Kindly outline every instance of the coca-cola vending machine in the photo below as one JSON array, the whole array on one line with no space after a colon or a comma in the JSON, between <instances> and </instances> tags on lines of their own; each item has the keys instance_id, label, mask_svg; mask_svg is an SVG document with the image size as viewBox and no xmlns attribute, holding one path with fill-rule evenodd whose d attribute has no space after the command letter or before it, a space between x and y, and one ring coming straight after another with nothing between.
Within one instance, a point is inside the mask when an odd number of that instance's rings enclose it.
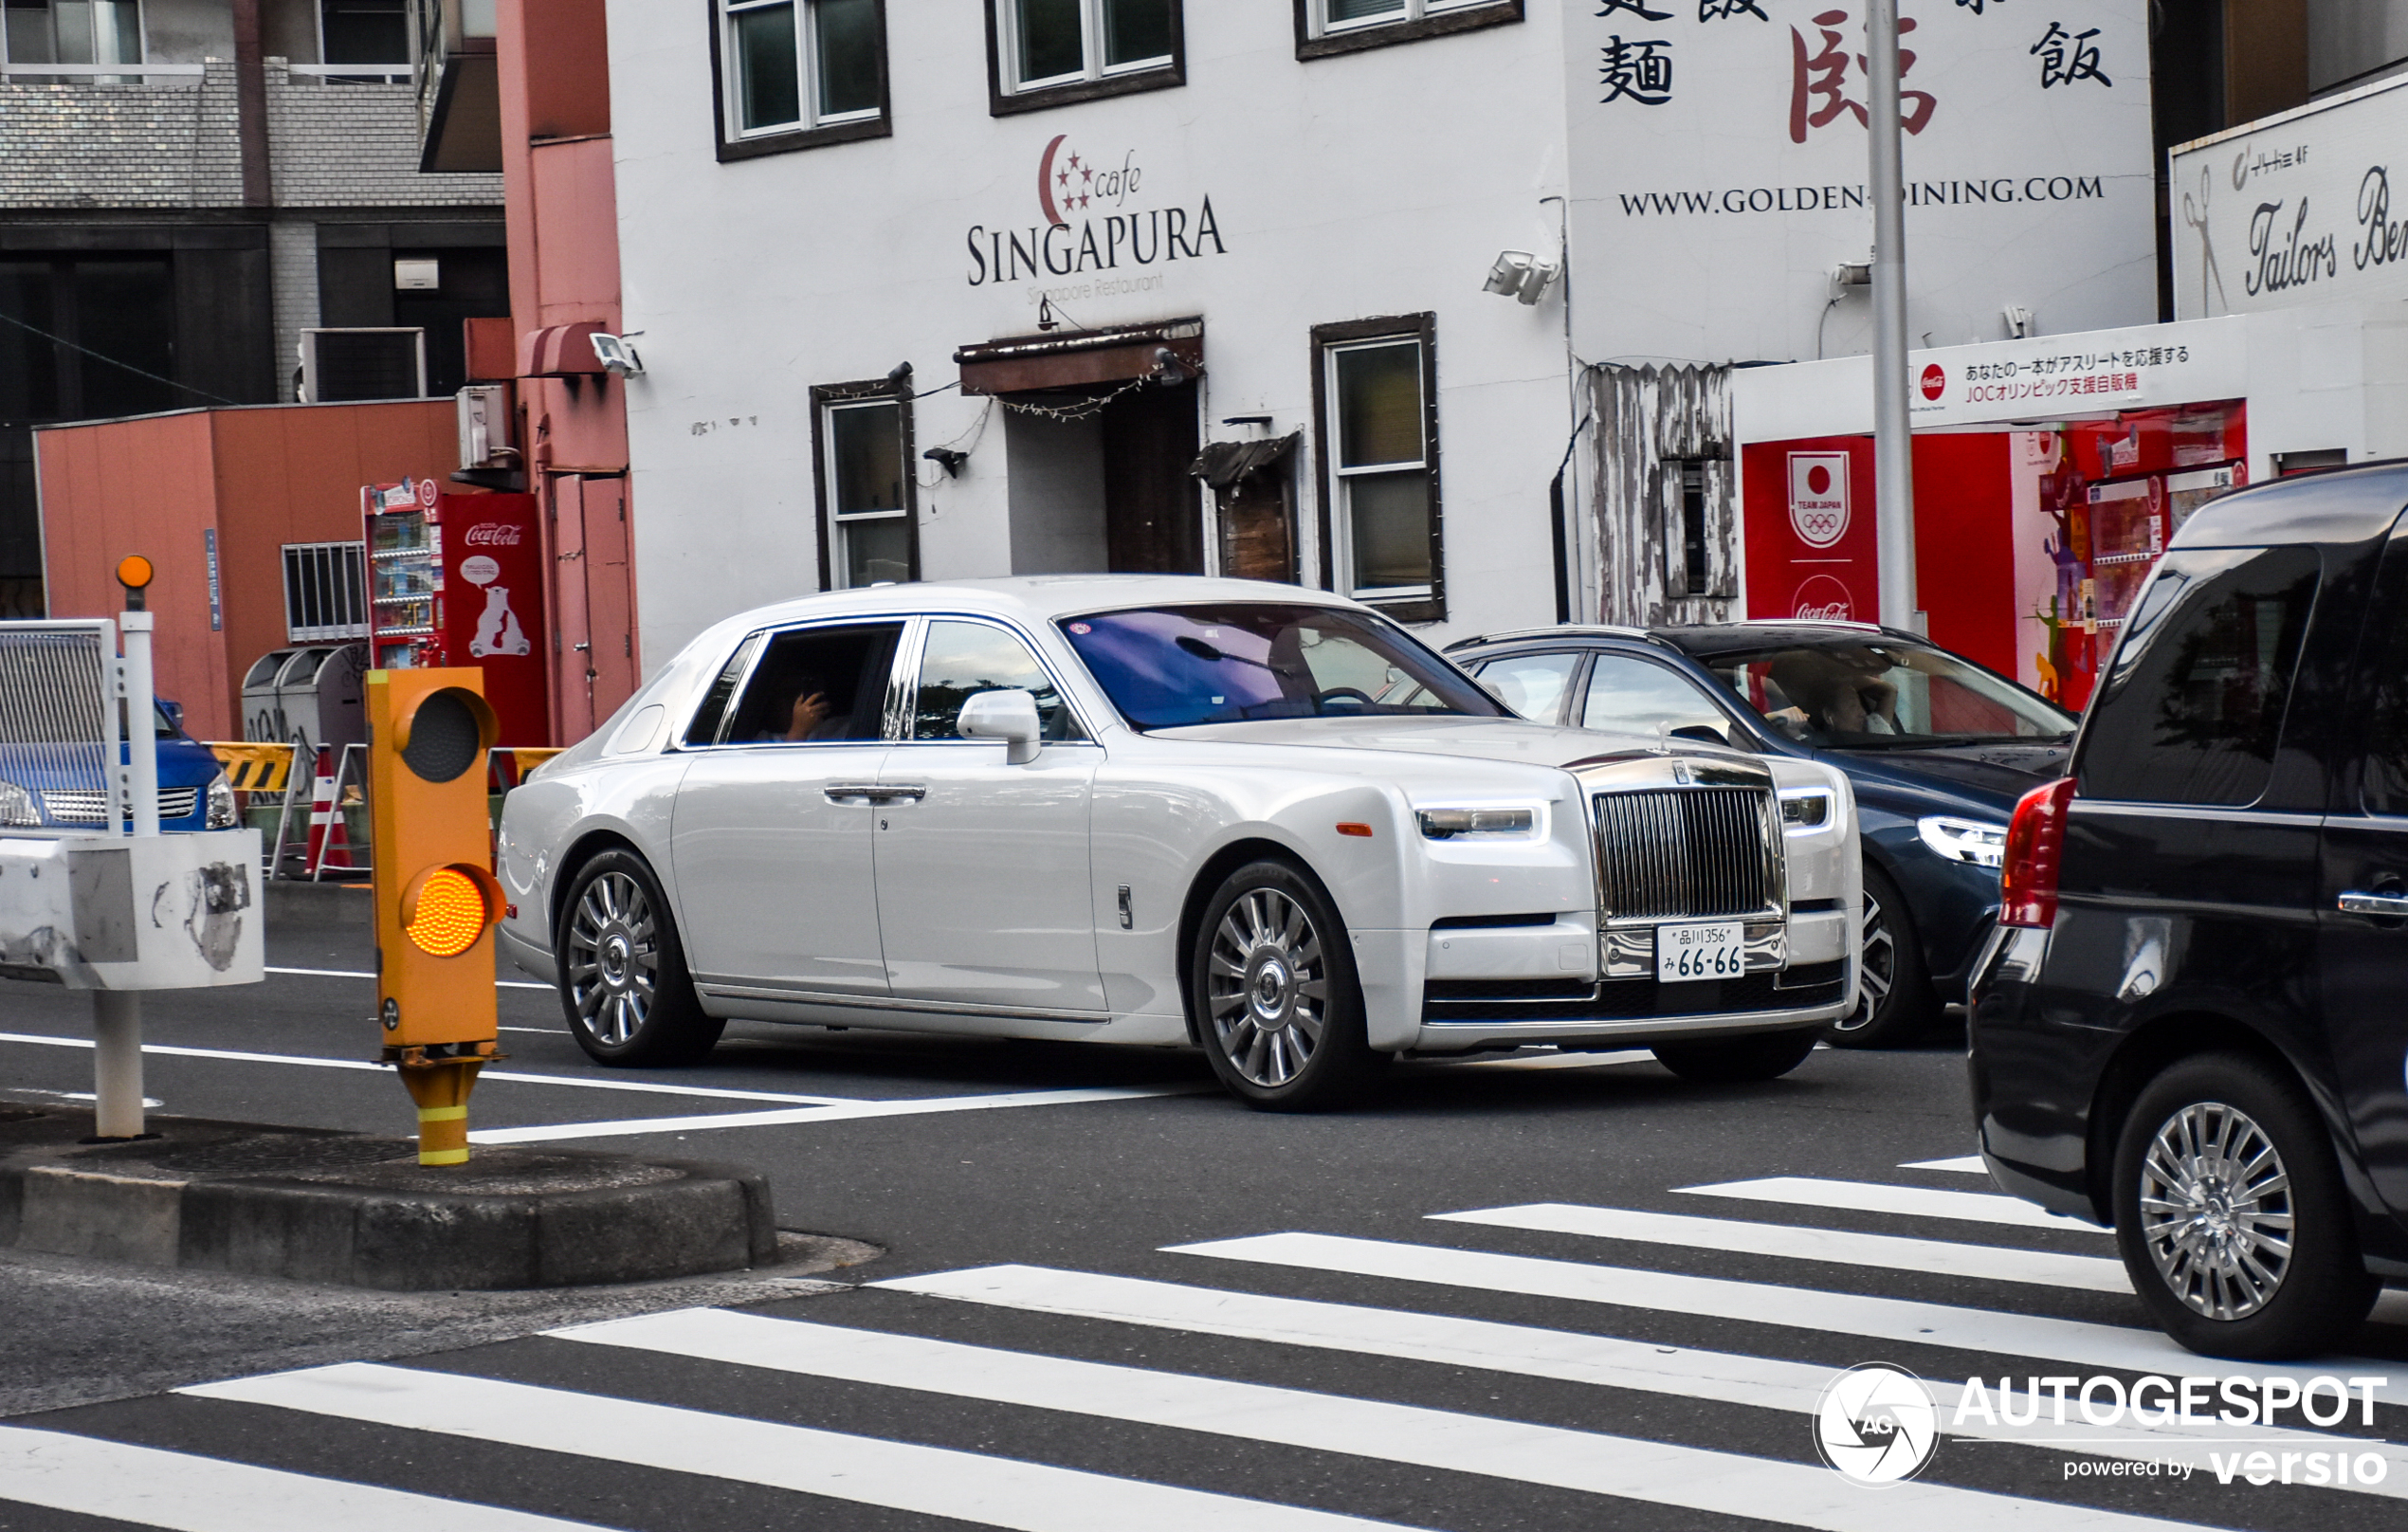
<instances>
[{"instance_id":1,"label":"coca-cola vending machine","mask_svg":"<svg viewBox=\"0 0 2408 1532\"><path fill-rule=\"evenodd\" d=\"M379 668L481 666L485 695L498 716L502 745L545 746L553 742L548 718L550 647L536 498L526 494L448 494L432 478L364 487L362 494L371 600L370 632L371 665Z\"/></svg>"}]
</instances>

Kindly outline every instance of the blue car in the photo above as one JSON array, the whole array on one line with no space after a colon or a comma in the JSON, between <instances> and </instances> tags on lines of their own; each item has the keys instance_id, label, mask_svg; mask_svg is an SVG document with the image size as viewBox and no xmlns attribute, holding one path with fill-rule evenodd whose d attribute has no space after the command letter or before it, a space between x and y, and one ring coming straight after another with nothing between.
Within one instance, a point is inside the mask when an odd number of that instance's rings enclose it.
<instances>
[{"instance_id":1,"label":"blue car","mask_svg":"<svg viewBox=\"0 0 2408 1532\"><path fill-rule=\"evenodd\" d=\"M1747 752L1798 755L1832 764L1851 776L1860 812L1866 905L1859 1005L1825 1033L1837 1046L1884 1047L1906 1040L1964 996L1969 971L1997 918L2006 827L2021 793L2062 775L2077 720L2033 691L1912 634L1857 623L1785 621L1652 629L1562 627L1459 641L1446 652L1517 713L1542 722L1721 742Z\"/></svg>"},{"instance_id":2,"label":"blue car","mask_svg":"<svg viewBox=\"0 0 2408 1532\"><path fill-rule=\"evenodd\" d=\"M0 830L100 830L106 825L108 788L95 760L62 760L60 752L20 739L0 753ZM162 699L154 713L160 829L165 831L192 831L233 828L238 819L235 794L214 753L183 732L179 705Z\"/></svg>"}]
</instances>

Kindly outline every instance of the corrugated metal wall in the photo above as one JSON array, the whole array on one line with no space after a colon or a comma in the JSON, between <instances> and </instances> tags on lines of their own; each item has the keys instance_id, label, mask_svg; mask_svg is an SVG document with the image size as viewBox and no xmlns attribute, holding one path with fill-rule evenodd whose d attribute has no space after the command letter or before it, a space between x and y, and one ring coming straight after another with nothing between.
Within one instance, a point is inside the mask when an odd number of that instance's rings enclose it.
<instances>
[{"instance_id":1,"label":"corrugated metal wall","mask_svg":"<svg viewBox=\"0 0 2408 1532\"><path fill-rule=\"evenodd\" d=\"M1634 625L1727 621L1740 614L1738 483L1733 447L1727 366L1605 366L1591 373L1597 448L1594 503L1600 560L1601 621ZM1697 463L1703 477L1706 538L1703 594L1692 594L1683 533L1682 472L1685 463Z\"/></svg>"}]
</instances>

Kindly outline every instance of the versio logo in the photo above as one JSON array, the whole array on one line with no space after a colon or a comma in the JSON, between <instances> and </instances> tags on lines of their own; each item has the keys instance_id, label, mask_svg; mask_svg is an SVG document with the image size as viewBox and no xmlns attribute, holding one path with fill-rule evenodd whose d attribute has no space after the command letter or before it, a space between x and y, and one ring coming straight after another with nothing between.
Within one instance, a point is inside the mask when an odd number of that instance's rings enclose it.
<instances>
[{"instance_id":1,"label":"versio logo","mask_svg":"<svg viewBox=\"0 0 2408 1532\"><path fill-rule=\"evenodd\" d=\"M1913 1374L1883 1364L1868 1363L1839 1374L1825 1389L1816 1411L1816 1444L1826 1464L1848 1478L1869 1486L1894 1483L1913 1476L1930 1460L1938 1443L1938 1406L1928 1388Z\"/></svg>"}]
</instances>

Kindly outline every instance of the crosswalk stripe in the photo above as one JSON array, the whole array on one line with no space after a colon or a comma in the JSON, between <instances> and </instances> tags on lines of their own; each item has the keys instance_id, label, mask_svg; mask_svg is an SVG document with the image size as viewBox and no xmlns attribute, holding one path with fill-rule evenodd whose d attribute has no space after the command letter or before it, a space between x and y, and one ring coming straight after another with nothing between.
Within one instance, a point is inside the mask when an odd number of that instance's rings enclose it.
<instances>
[{"instance_id":1,"label":"crosswalk stripe","mask_svg":"<svg viewBox=\"0 0 2408 1532\"><path fill-rule=\"evenodd\" d=\"M1703 1400L1813 1414L1836 1368L1487 1321L1198 1287L1140 1279L1020 1266L1000 1266L881 1281L870 1286L921 1296L1282 1344L1371 1355ZM2234 1426L2212 1419L2162 1427L2135 1424L2093 1425L2075 1414L2061 1426L2042 1412L2030 1428L1985 1422L1978 1416L1945 1426L1946 1434L2035 1445L2034 1437L2087 1454L2150 1460L2187 1450L2195 1461L2206 1450L2273 1444L2306 1450L2373 1450L2390 1465L2381 1484L2346 1486L2354 1491L2408 1500L2408 1446L2365 1443L2307 1430ZM1953 1417L1964 1390L1961 1383L1926 1378L1937 1403ZM2032 1409L2025 1392L1990 1390L1993 1404L2019 1420Z\"/></svg>"},{"instance_id":2,"label":"crosswalk stripe","mask_svg":"<svg viewBox=\"0 0 2408 1532\"><path fill-rule=\"evenodd\" d=\"M1436 1220L1625 1240L1652 1244L2107 1292L2130 1293L2129 1280L2120 1260L1896 1236L1566 1204L1539 1204L1431 1215Z\"/></svg>"},{"instance_id":3,"label":"crosswalk stripe","mask_svg":"<svg viewBox=\"0 0 2408 1532\"><path fill-rule=\"evenodd\" d=\"M2016 1227L2064 1230L2092 1233L2107 1232L2098 1226L2045 1211L2035 1205L1999 1194L1805 1177L1784 1176L1677 1188L1680 1194L1711 1195L1822 1209L1944 1218Z\"/></svg>"},{"instance_id":4,"label":"crosswalk stripe","mask_svg":"<svg viewBox=\"0 0 2408 1532\"><path fill-rule=\"evenodd\" d=\"M1392 1523L999 1457L492 1379L362 1363L347 1363L185 1388L181 1393L728 1480L1029 1532L1361 1532Z\"/></svg>"},{"instance_id":5,"label":"crosswalk stripe","mask_svg":"<svg viewBox=\"0 0 2408 1532\"><path fill-rule=\"evenodd\" d=\"M2154 1330L1897 1299L1369 1239L1293 1232L1169 1247L1171 1252L1646 1309L2072 1364L2094 1370L2116 1370L2178 1377L2188 1371L2219 1377L2234 1366L2198 1358ZM2359 1359L2328 1359L2314 1364L2249 1363L2252 1377L2381 1377L2373 1397L2385 1404L2408 1404L2408 1390L2390 1380L2399 1366Z\"/></svg>"},{"instance_id":6,"label":"crosswalk stripe","mask_svg":"<svg viewBox=\"0 0 2408 1532\"><path fill-rule=\"evenodd\" d=\"M2032 1527L2160 1529L2177 1523L1924 1483L1898 1483L1875 1498L1822 1467L1438 1410L719 1310L691 1309L549 1332L556 1337L1026 1407L1283 1443L1296 1447L1840 1532L1916 1532L1940 1523L1961 1532Z\"/></svg>"},{"instance_id":7,"label":"crosswalk stripe","mask_svg":"<svg viewBox=\"0 0 2408 1532\"><path fill-rule=\"evenodd\" d=\"M1899 1168L1939 1171L1987 1176L1987 1165L1979 1155L1901 1163Z\"/></svg>"},{"instance_id":8,"label":"crosswalk stripe","mask_svg":"<svg viewBox=\"0 0 2408 1532\"><path fill-rule=\"evenodd\" d=\"M186 1532L581 1532L588 1523L44 1430L0 1426L0 1501Z\"/></svg>"}]
</instances>

